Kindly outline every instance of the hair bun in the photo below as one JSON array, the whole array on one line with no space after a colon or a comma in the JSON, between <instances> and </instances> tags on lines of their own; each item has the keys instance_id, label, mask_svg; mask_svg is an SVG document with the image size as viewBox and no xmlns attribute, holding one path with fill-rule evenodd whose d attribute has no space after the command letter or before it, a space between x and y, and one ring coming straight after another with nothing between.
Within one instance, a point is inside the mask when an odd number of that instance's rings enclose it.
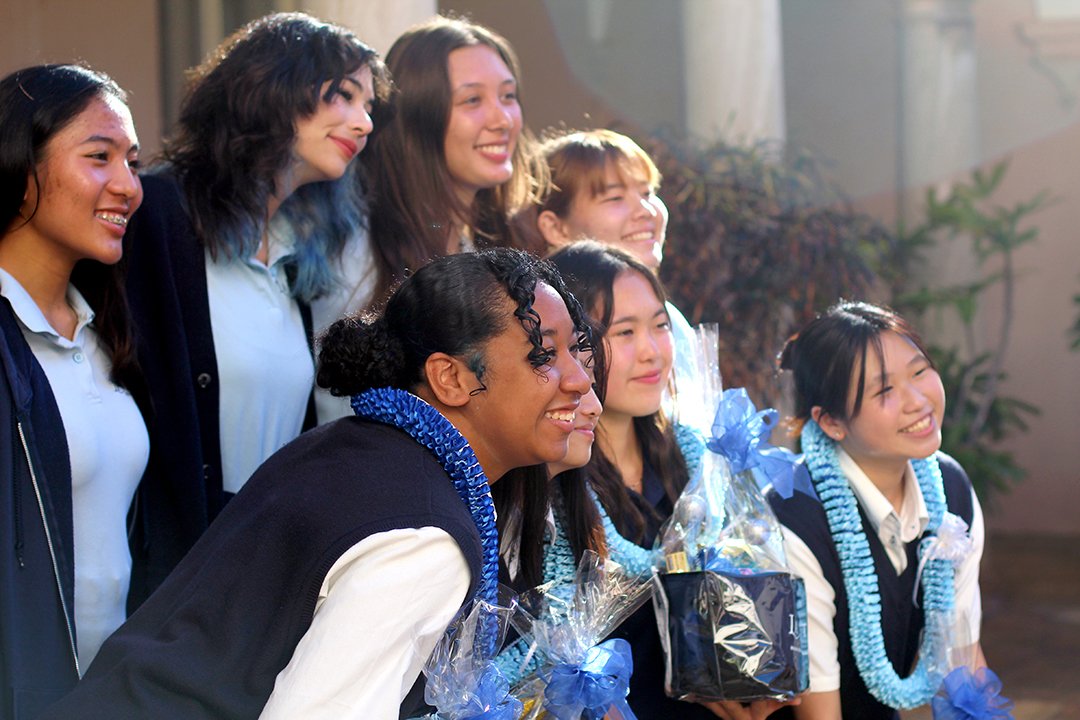
<instances>
[{"instance_id":1,"label":"hair bun","mask_svg":"<svg viewBox=\"0 0 1080 720\"><path fill-rule=\"evenodd\" d=\"M328 389L334 396L351 396L371 388L392 386L401 387L401 370L404 364L404 350L399 340L391 335L383 318L373 319L359 315L351 315L334 322L321 337L317 378L318 385Z\"/></svg>"}]
</instances>

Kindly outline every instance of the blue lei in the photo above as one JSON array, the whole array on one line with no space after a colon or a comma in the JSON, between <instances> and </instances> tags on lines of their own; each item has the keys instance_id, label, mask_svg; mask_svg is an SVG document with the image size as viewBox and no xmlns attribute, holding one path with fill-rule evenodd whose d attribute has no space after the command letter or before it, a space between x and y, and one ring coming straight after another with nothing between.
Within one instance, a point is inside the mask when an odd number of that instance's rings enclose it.
<instances>
[{"instance_id":1,"label":"blue lei","mask_svg":"<svg viewBox=\"0 0 1080 720\"><path fill-rule=\"evenodd\" d=\"M454 426L433 407L418 397L406 391L392 388L370 389L352 397L351 404L355 413L360 417L399 428L421 445L434 453L453 483L459 496L468 509L477 528L483 548L483 566L476 596L491 605L497 605L498 571L498 539L494 507L487 478L468 442Z\"/></svg>"},{"instance_id":2,"label":"blue lei","mask_svg":"<svg viewBox=\"0 0 1080 720\"><path fill-rule=\"evenodd\" d=\"M954 601L953 564L947 559L930 559L921 577L925 618L925 627L916 667L908 678L900 678L886 655L881 627L882 615L878 581L867 539L858 510L857 500L840 468L834 441L826 435L814 421L808 421L802 431L802 445L814 486L823 505L838 553L849 606L851 643L858 670L869 691L878 700L891 708L910 709L930 702L942 679L930 668L947 648L947 637ZM911 462L929 513L927 532L933 534L940 527L946 508L943 482L937 459L932 457ZM920 558L927 549L929 536L919 546Z\"/></svg>"}]
</instances>

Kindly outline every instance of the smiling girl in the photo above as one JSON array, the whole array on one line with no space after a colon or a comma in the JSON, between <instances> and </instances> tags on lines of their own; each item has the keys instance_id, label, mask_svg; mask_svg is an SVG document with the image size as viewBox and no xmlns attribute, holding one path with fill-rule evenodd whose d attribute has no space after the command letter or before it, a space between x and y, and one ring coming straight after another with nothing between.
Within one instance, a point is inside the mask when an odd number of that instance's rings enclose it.
<instances>
[{"instance_id":1,"label":"smiling girl","mask_svg":"<svg viewBox=\"0 0 1080 720\"><path fill-rule=\"evenodd\" d=\"M576 409L591 386L577 355L588 350L588 333L580 309L551 267L517 250L495 249L437 259L402 283L379 317L349 317L332 326L321 347L319 381L339 395L352 395L355 414L305 433L272 456L229 505L156 594L109 640L77 690L50 710L49 718L143 718L189 720L226 718L385 719L398 717L401 702L451 619L471 598L496 601L498 539L488 486L516 467L557 461L566 455Z\"/></svg>"},{"instance_id":2,"label":"smiling girl","mask_svg":"<svg viewBox=\"0 0 1080 720\"><path fill-rule=\"evenodd\" d=\"M983 543L983 520L979 504L963 468L940 450L945 397L941 379L918 336L905 320L889 309L864 303L839 303L808 324L786 344L780 358L781 368L795 374L797 420L817 499L798 492L788 499L769 497L785 529L785 547L792 569L805 579L808 597L810 692L794 716L813 720L895 718L897 709L926 704L937 688L930 663L948 659L949 640L945 633L954 626L947 605L965 625L956 636L971 641L979 664L983 664L978 642L981 613L978 572ZM957 557L926 562L920 553L938 537L963 550Z\"/></svg>"},{"instance_id":3,"label":"smiling girl","mask_svg":"<svg viewBox=\"0 0 1080 720\"><path fill-rule=\"evenodd\" d=\"M672 370L673 343L663 288L654 272L627 252L588 240L569 244L550 257L602 335L605 358L604 407L595 431L596 442L587 470L590 487L595 491L608 554L633 572L648 572L656 562L653 546L662 523L671 515L675 502L705 450L701 438L688 428L671 422L661 408ZM745 707L736 702L697 704L667 698L664 688L664 659L653 608L644 606L613 633L631 643L634 665L628 703L641 720L669 718L763 718L781 705L768 699Z\"/></svg>"},{"instance_id":4,"label":"smiling girl","mask_svg":"<svg viewBox=\"0 0 1080 720\"><path fill-rule=\"evenodd\" d=\"M414 270L433 257L489 245L515 245L508 223L510 213L532 202L547 173L536 157L533 140L524 128L520 91L520 72L517 57L505 39L485 27L460 19L439 17L405 32L386 55L395 83L389 118L373 134L371 156L364 162L370 167L371 231L375 273L369 299L378 302L406 270Z\"/></svg>"},{"instance_id":5,"label":"smiling girl","mask_svg":"<svg viewBox=\"0 0 1080 720\"><path fill-rule=\"evenodd\" d=\"M165 163L145 178L146 203L132 222L128 288L137 325L139 357L156 398L151 462L176 469L181 481L146 487L142 527L165 526L172 530L170 543L145 546L154 570L146 584L153 588L263 460L314 423L312 333L308 302L333 286L332 263L363 217L350 174L372 128L370 113L386 89L385 70L376 55L350 32L304 14L270 14L240 29L194 71L175 132L166 140Z\"/></svg>"},{"instance_id":6,"label":"smiling girl","mask_svg":"<svg viewBox=\"0 0 1080 720\"><path fill-rule=\"evenodd\" d=\"M126 224L143 199L137 171L139 146L125 94L109 77L76 65L46 65L19 70L0 81L0 340L0 505L3 509L0 611L0 716L30 718L75 683L104 640L124 619L132 567L125 522L149 453L146 425L132 393L145 400L131 348L131 337L119 270Z\"/></svg>"},{"instance_id":7,"label":"smiling girl","mask_svg":"<svg viewBox=\"0 0 1080 720\"><path fill-rule=\"evenodd\" d=\"M669 213L659 194L661 174L650 156L628 136L606 129L560 133L547 138L540 147L551 174L549 189L538 205L521 212L515 220L515 225L534 225L550 252L587 238L626 251L655 273L659 273L664 251ZM678 380L694 377L691 362L695 344L692 328L679 310L670 302L665 302L676 346L675 363Z\"/></svg>"}]
</instances>

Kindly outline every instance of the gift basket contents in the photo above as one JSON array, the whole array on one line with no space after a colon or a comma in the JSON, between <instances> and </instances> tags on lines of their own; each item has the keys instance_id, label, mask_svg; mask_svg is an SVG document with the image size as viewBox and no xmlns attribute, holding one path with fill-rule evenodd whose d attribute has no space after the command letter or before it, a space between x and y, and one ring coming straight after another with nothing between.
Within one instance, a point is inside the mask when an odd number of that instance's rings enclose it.
<instances>
[{"instance_id":1,"label":"gift basket contents","mask_svg":"<svg viewBox=\"0 0 1080 720\"><path fill-rule=\"evenodd\" d=\"M474 602L469 610L460 614L443 635L425 666L425 702L437 709L434 714L426 716L426 720L518 720L522 713L522 703L510 694L509 683L491 661L501 645L508 627L511 608L491 605L479 599Z\"/></svg>"},{"instance_id":2,"label":"gift basket contents","mask_svg":"<svg viewBox=\"0 0 1080 720\"><path fill-rule=\"evenodd\" d=\"M711 411L684 412L684 402L680 401L681 418L710 418L701 429L707 447L697 471L680 496L659 537L665 562L654 580L654 600L666 664L665 683L668 695L680 699L749 701L768 698L787 701L808 688L805 591L802 580L787 569L780 526L762 491L769 484L789 494L794 486L807 490L811 483L793 454L767 442L777 418L776 410L757 411L743 388L720 392L718 373L701 378L692 395ZM715 366L716 345L709 331L698 330L702 357L697 364L702 373Z\"/></svg>"},{"instance_id":3,"label":"gift basket contents","mask_svg":"<svg viewBox=\"0 0 1080 720\"><path fill-rule=\"evenodd\" d=\"M588 720L636 720L626 701L633 666L629 643L622 639L603 639L648 600L651 590L649 578L627 574L618 563L587 550L582 556L574 576L543 585L518 597L511 622L530 645L530 654L537 653L544 660L539 670L519 683L512 692L525 703L523 719Z\"/></svg>"}]
</instances>

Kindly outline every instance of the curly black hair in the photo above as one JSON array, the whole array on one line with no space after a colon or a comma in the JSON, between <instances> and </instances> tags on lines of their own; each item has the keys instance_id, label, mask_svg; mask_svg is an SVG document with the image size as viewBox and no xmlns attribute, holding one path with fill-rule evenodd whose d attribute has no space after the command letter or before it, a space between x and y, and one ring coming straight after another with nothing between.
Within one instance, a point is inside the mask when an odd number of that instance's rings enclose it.
<instances>
[{"instance_id":1,"label":"curly black hair","mask_svg":"<svg viewBox=\"0 0 1080 720\"><path fill-rule=\"evenodd\" d=\"M381 316L351 316L333 323L322 338L317 382L337 396L353 395L373 387L415 388L423 379L424 362L435 351L462 358L482 382L485 371L484 349L489 340L504 331L511 319L504 309L507 298L515 305L512 315L523 327L531 344L528 360L539 374L550 359L550 351L544 347L540 318L533 307L537 283L549 285L563 300L576 330L578 351L584 355L592 351L592 332L580 305L569 291L553 265L521 251L494 247L474 253L464 253L436 259L402 282L390 297Z\"/></svg>"}]
</instances>

